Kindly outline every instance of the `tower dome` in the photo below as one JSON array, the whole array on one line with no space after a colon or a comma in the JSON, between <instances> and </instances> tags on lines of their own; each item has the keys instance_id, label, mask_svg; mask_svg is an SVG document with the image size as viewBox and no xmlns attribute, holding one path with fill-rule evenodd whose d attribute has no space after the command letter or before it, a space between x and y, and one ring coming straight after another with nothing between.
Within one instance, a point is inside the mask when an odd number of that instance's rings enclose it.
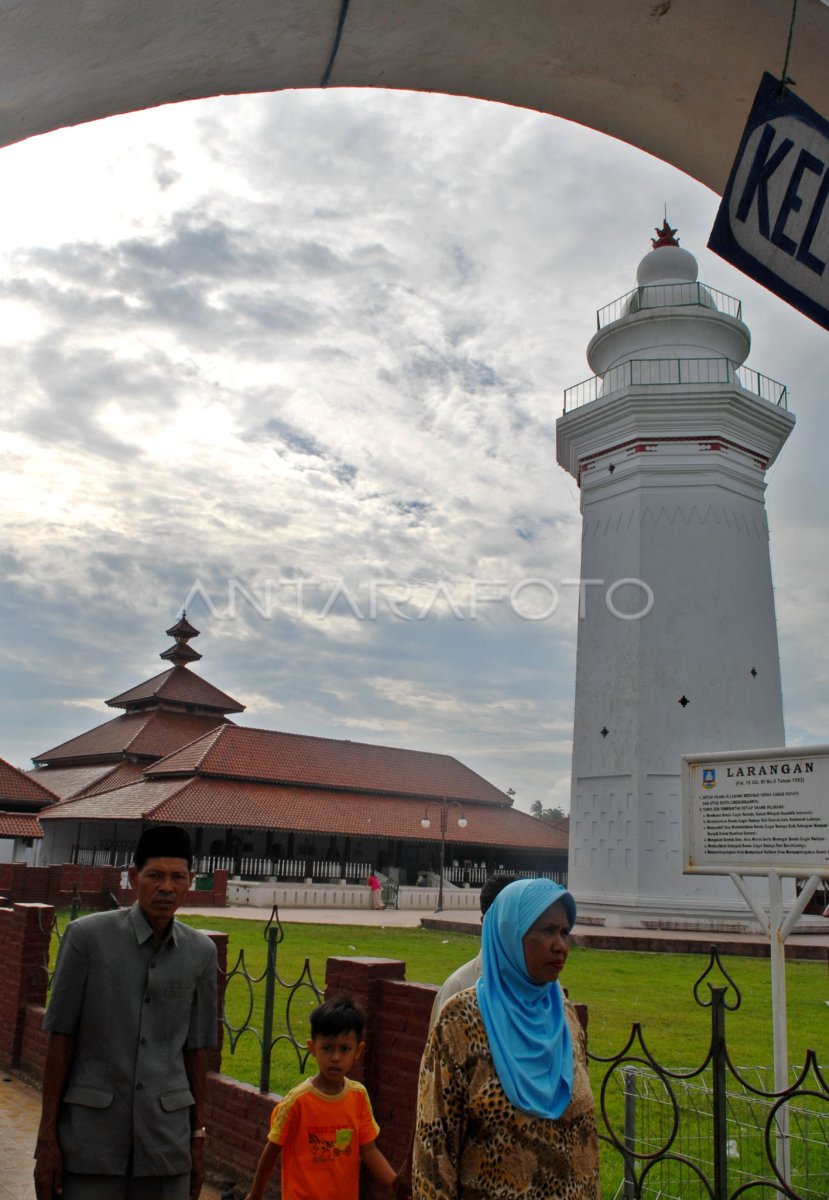
<instances>
[{"instance_id":1,"label":"tower dome","mask_svg":"<svg viewBox=\"0 0 829 1200\"><path fill-rule=\"evenodd\" d=\"M730 297L716 295L698 281L698 266L695 257L679 245L675 231L665 222L637 269L637 288L598 312L598 329L587 349L588 361L597 375L603 376L602 395L616 390L620 384L637 381L647 384L655 373L661 381L666 374L679 380L688 370L696 374L701 382L734 380L736 371L744 362L750 350L750 334L739 315L741 306ZM642 366L650 362L659 362L659 367Z\"/></svg>"},{"instance_id":2,"label":"tower dome","mask_svg":"<svg viewBox=\"0 0 829 1200\"><path fill-rule=\"evenodd\" d=\"M666 219L661 230L656 229L657 237L652 240L652 249L641 261L637 269L637 282L640 287L661 283L696 283L698 276L698 265L693 255L679 246L679 240L675 236L678 231L669 226Z\"/></svg>"},{"instance_id":3,"label":"tower dome","mask_svg":"<svg viewBox=\"0 0 829 1200\"><path fill-rule=\"evenodd\" d=\"M651 249L641 261L637 269L637 285L644 286L662 283L696 283L698 276L698 265L695 257L679 245Z\"/></svg>"}]
</instances>

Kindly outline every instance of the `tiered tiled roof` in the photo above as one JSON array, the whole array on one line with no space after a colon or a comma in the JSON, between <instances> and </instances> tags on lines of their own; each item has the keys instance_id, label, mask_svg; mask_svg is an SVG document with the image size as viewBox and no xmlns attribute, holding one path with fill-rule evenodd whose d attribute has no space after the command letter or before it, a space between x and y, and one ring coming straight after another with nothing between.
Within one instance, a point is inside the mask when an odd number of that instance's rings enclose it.
<instances>
[{"instance_id":1,"label":"tiered tiled roof","mask_svg":"<svg viewBox=\"0 0 829 1200\"><path fill-rule=\"evenodd\" d=\"M184 665L201 659L202 655L187 643L194 637L199 636L199 631L186 620L186 613L182 611L182 618L167 631L168 636L175 637L175 644L160 654L161 658L168 660L177 665Z\"/></svg>"},{"instance_id":2,"label":"tiered tiled roof","mask_svg":"<svg viewBox=\"0 0 829 1200\"><path fill-rule=\"evenodd\" d=\"M453 757L442 754L229 725L224 725L146 769L147 778L191 775L265 781L269 783L380 794L453 799L509 807L512 799Z\"/></svg>"},{"instance_id":3,"label":"tiered tiled roof","mask_svg":"<svg viewBox=\"0 0 829 1200\"><path fill-rule=\"evenodd\" d=\"M176 665L162 673L106 701L108 706L134 710L163 702L221 714L244 711L244 706L184 666Z\"/></svg>"},{"instance_id":4,"label":"tiered tiled roof","mask_svg":"<svg viewBox=\"0 0 829 1200\"><path fill-rule=\"evenodd\" d=\"M0 758L0 810L11 808L39 809L55 803L58 797L51 789L36 781L26 772L17 768Z\"/></svg>"},{"instance_id":5,"label":"tiered tiled roof","mask_svg":"<svg viewBox=\"0 0 829 1200\"><path fill-rule=\"evenodd\" d=\"M122 760L126 756L152 761L169 754L176 749L223 723L224 718L208 715L170 712L164 708L125 713L60 745L35 756L33 760L38 766L52 766Z\"/></svg>"},{"instance_id":6,"label":"tiered tiled roof","mask_svg":"<svg viewBox=\"0 0 829 1200\"><path fill-rule=\"evenodd\" d=\"M186 618L184 611L181 617L166 633L175 638L174 644L160 654L160 658L173 662L173 667L105 702L111 707L120 707L132 712L146 708L154 708L164 705L179 706L201 714L224 714L244 711L245 706L189 670L186 664L201 659L201 655L188 644L191 639L199 636L199 632Z\"/></svg>"},{"instance_id":7,"label":"tiered tiled roof","mask_svg":"<svg viewBox=\"0 0 829 1200\"><path fill-rule=\"evenodd\" d=\"M95 795L110 791L114 791L142 780L144 776L144 764L130 761L126 761L118 764L113 771L104 778L87 786L83 791L83 795Z\"/></svg>"},{"instance_id":8,"label":"tiered tiled roof","mask_svg":"<svg viewBox=\"0 0 829 1200\"><path fill-rule=\"evenodd\" d=\"M143 780L130 786L93 795L84 795L56 806L50 811L59 819L96 820L117 820L160 819L152 815L166 799L186 785L180 780L151 781Z\"/></svg>"},{"instance_id":9,"label":"tiered tiled roof","mask_svg":"<svg viewBox=\"0 0 829 1200\"><path fill-rule=\"evenodd\" d=\"M440 840L439 822L433 809L430 829L423 829L421 823L428 801L418 798L289 786L189 776L150 780L98 796L85 796L50 810L42 820L144 820L225 828L229 823L248 828L436 842ZM511 808L469 803L463 807L468 826L460 829L450 815L449 841L455 846L487 846L567 851L566 831Z\"/></svg>"},{"instance_id":10,"label":"tiered tiled roof","mask_svg":"<svg viewBox=\"0 0 829 1200\"><path fill-rule=\"evenodd\" d=\"M43 838L43 832L37 816L30 813L12 813L0 812L0 839L17 838Z\"/></svg>"},{"instance_id":11,"label":"tiered tiled roof","mask_svg":"<svg viewBox=\"0 0 829 1200\"><path fill-rule=\"evenodd\" d=\"M87 766L81 765L62 767L54 767L34 768L28 775L36 781L44 780L61 801L75 797L113 775L119 768L119 763L105 762Z\"/></svg>"}]
</instances>

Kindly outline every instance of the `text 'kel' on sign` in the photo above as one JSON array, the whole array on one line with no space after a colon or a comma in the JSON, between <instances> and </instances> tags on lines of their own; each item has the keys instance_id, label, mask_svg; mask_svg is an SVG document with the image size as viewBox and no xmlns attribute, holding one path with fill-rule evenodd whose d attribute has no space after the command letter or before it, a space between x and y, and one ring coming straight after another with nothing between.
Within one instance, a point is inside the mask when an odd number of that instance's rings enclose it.
<instances>
[{"instance_id":1,"label":"text 'kel' on sign","mask_svg":"<svg viewBox=\"0 0 829 1200\"><path fill-rule=\"evenodd\" d=\"M778 295L825 328L829 328L829 150L829 123L767 72L762 78L708 243L709 248Z\"/></svg>"}]
</instances>

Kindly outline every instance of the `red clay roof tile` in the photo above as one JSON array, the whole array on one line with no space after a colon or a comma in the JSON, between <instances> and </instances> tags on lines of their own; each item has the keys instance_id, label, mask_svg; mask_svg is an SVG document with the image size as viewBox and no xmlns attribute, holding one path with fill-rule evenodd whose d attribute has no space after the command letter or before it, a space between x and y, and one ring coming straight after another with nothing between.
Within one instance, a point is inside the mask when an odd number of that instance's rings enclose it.
<instances>
[{"instance_id":1,"label":"red clay roof tile","mask_svg":"<svg viewBox=\"0 0 829 1200\"><path fill-rule=\"evenodd\" d=\"M367 792L454 799L509 806L512 799L453 757L435 753L227 725L209 733L147 769L148 779L175 774L193 774Z\"/></svg>"},{"instance_id":2,"label":"red clay roof tile","mask_svg":"<svg viewBox=\"0 0 829 1200\"><path fill-rule=\"evenodd\" d=\"M0 838L43 838L43 832L37 816L33 814L21 814L0 812Z\"/></svg>"},{"instance_id":3,"label":"red clay roof tile","mask_svg":"<svg viewBox=\"0 0 829 1200\"><path fill-rule=\"evenodd\" d=\"M56 794L46 785L36 781L26 772L14 767L4 759L0 759L0 810L6 801L26 802L33 806L44 806L54 803L57 798Z\"/></svg>"},{"instance_id":4,"label":"red clay roof tile","mask_svg":"<svg viewBox=\"0 0 829 1200\"><path fill-rule=\"evenodd\" d=\"M203 778L144 781L97 797L87 796L58 806L43 814L43 820L79 819L108 820L148 819L189 825L228 826L336 834L348 836L440 842L439 822L435 820L427 831L420 826L427 803L419 798L396 796L368 796L364 793ZM463 807L468 824L463 830L450 820L449 844L457 846L493 846L567 852L567 836L560 829L518 810L471 802Z\"/></svg>"},{"instance_id":5,"label":"red clay roof tile","mask_svg":"<svg viewBox=\"0 0 829 1200\"><path fill-rule=\"evenodd\" d=\"M121 820L139 820L152 817L153 812L163 801L187 784L184 780L176 779L151 782L144 780L116 790L94 795L86 795L61 803L48 810L56 819Z\"/></svg>"},{"instance_id":6,"label":"red clay roof tile","mask_svg":"<svg viewBox=\"0 0 829 1200\"><path fill-rule=\"evenodd\" d=\"M187 714L160 709L153 709L121 715L54 748L35 756L34 761L39 764L54 764L100 760L117 760L128 754L153 759L165 756L208 731L220 726L225 718L220 716Z\"/></svg>"},{"instance_id":7,"label":"red clay roof tile","mask_svg":"<svg viewBox=\"0 0 829 1200\"><path fill-rule=\"evenodd\" d=\"M209 710L219 713L242 712L246 707L184 666L175 666L105 702L110 706L127 708L162 700Z\"/></svg>"},{"instance_id":8,"label":"red clay roof tile","mask_svg":"<svg viewBox=\"0 0 829 1200\"><path fill-rule=\"evenodd\" d=\"M29 772L30 777L48 787L58 796L60 802L76 796L118 771L119 763L106 762L89 765L83 765L52 767L38 767Z\"/></svg>"},{"instance_id":9,"label":"red clay roof tile","mask_svg":"<svg viewBox=\"0 0 829 1200\"><path fill-rule=\"evenodd\" d=\"M118 764L115 769L104 778L84 788L82 792L76 793L76 798L81 795L87 796L100 794L128 786L144 778L144 764L126 761Z\"/></svg>"}]
</instances>

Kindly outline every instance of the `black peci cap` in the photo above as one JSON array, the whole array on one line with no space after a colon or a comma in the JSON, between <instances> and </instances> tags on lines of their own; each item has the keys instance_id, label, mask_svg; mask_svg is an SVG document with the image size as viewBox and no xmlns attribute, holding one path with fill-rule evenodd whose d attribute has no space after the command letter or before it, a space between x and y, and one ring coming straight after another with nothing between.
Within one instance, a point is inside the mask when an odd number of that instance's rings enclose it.
<instances>
[{"instance_id":1,"label":"black peci cap","mask_svg":"<svg viewBox=\"0 0 829 1200\"><path fill-rule=\"evenodd\" d=\"M188 867L192 867L192 847L189 835L185 829L172 825L159 825L145 829L140 836L134 854L134 865L140 870L149 858L162 857L182 858L187 861Z\"/></svg>"}]
</instances>

